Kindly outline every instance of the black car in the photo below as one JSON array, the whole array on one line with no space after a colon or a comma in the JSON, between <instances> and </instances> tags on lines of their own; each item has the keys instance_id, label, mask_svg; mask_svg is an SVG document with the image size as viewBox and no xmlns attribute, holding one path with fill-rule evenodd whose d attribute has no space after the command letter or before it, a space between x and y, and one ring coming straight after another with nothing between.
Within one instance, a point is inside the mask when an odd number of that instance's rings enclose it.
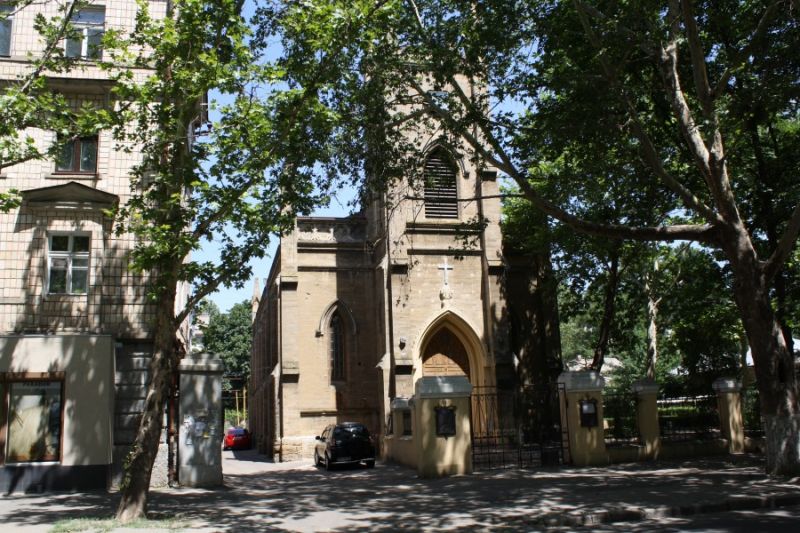
<instances>
[{"instance_id":1,"label":"black car","mask_svg":"<svg viewBox=\"0 0 800 533\"><path fill-rule=\"evenodd\" d=\"M324 463L328 471L336 464L354 464L364 462L369 469L375 466L375 447L372 437L367 429L363 424L351 422L344 423L328 425L324 430L321 436L317 436L314 454L315 465L320 466Z\"/></svg>"}]
</instances>

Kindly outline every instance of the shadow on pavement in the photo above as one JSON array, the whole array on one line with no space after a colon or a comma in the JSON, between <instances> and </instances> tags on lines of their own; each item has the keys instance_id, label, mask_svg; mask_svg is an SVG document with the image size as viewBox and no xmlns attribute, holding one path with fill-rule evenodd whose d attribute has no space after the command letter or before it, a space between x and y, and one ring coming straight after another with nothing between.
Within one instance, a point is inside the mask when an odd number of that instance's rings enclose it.
<instances>
[{"instance_id":1,"label":"shadow on pavement","mask_svg":"<svg viewBox=\"0 0 800 533\"><path fill-rule=\"evenodd\" d=\"M258 462L260 463L271 464L275 462L273 460L257 453L256 449L251 449L247 450L231 450L230 452L236 461L241 461ZM225 465L223 463L223 468Z\"/></svg>"},{"instance_id":2,"label":"shadow on pavement","mask_svg":"<svg viewBox=\"0 0 800 533\"><path fill-rule=\"evenodd\" d=\"M439 479L419 479L413 470L398 466L378 464L375 468L342 468L329 472L305 463L275 464L274 469L251 474L225 474L225 488L212 490L190 489L166 489L151 491L150 512L160 518L177 516L220 531L280 530L307 531L393 531L399 529L453 530L463 528L474 528L528 531L541 525L546 517L566 515L578 516L604 509L632 509L720 501L741 494L765 494L780 488L797 490L796 480L774 481L765 476L760 460L746 458L734 465L721 459L687 462L627 465L600 468L491 471ZM9 523L51 523L57 519L82 516L108 516L116 498L105 493L58 496L57 507L63 508L65 517L51 505L25 505L24 496L6 519ZM251 454L241 460L258 462Z\"/></svg>"}]
</instances>

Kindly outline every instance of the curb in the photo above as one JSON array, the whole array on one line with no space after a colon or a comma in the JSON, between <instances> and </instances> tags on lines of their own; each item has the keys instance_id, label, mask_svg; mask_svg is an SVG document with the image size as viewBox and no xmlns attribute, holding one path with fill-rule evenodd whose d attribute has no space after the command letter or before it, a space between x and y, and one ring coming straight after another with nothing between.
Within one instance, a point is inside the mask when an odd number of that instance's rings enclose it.
<instances>
[{"instance_id":1,"label":"curb","mask_svg":"<svg viewBox=\"0 0 800 533\"><path fill-rule=\"evenodd\" d=\"M736 496L720 502L704 503L679 506L664 506L649 508L612 508L594 512L571 515L565 510L556 515L542 516L529 522L533 525L541 525L549 527L575 527L608 524L618 522L641 521L668 517L672 518L732 511L786 507L800 504L800 494L783 493L766 496Z\"/></svg>"}]
</instances>

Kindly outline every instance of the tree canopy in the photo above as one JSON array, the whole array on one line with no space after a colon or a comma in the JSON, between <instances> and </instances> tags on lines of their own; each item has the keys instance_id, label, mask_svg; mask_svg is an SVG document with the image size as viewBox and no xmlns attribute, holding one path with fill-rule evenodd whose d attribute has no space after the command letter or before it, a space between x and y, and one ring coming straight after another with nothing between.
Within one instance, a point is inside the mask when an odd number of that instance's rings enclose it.
<instances>
[{"instance_id":1,"label":"tree canopy","mask_svg":"<svg viewBox=\"0 0 800 533\"><path fill-rule=\"evenodd\" d=\"M229 379L233 378L242 379L246 383L250 373L250 362L252 343L252 307L250 301L246 300L233 305L227 313L210 313L208 325L204 328L203 337L204 350L221 358L225 366L225 374Z\"/></svg>"}]
</instances>

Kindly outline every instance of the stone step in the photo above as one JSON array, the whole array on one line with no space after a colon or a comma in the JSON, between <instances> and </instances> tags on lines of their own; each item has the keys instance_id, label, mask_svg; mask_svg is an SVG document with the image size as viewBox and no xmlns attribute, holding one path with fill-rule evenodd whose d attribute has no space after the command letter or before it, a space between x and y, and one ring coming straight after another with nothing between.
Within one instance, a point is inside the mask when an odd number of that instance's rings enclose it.
<instances>
[{"instance_id":1,"label":"stone step","mask_svg":"<svg viewBox=\"0 0 800 533\"><path fill-rule=\"evenodd\" d=\"M115 377L115 384L120 385L133 385L146 386L149 381L149 373L142 371L130 371L126 372L116 372Z\"/></svg>"},{"instance_id":2,"label":"stone step","mask_svg":"<svg viewBox=\"0 0 800 533\"><path fill-rule=\"evenodd\" d=\"M141 414L120 414L114 416L115 429L115 433L120 431L131 430L136 430L140 424Z\"/></svg>"},{"instance_id":3,"label":"stone step","mask_svg":"<svg viewBox=\"0 0 800 533\"><path fill-rule=\"evenodd\" d=\"M126 357L117 357L116 364L117 371L133 371L137 370L142 371L148 371L151 359L149 356L138 356Z\"/></svg>"},{"instance_id":4,"label":"stone step","mask_svg":"<svg viewBox=\"0 0 800 533\"><path fill-rule=\"evenodd\" d=\"M115 414L136 414L141 413L145 405L145 398L121 398L117 397L115 404Z\"/></svg>"},{"instance_id":5,"label":"stone step","mask_svg":"<svg viewBox=\"0 0 800 533\"><path fill-rule=\"evenodd\" d=\"M118 402L121 399L144 399L146 396L146 387L135 384L121 384L116 386L116 398Z\"/></svg>"},{"instance_id":6,"label":"stone step","mask_svg":"<svg viewBox=\"0 0 800 533\"><path fill-rule=\"evenodd\" d=\"M136 429L119 429L115 428L114 435L114 445L129 445L133 443L136 437Z\"/></svg>"}]
</instances>

